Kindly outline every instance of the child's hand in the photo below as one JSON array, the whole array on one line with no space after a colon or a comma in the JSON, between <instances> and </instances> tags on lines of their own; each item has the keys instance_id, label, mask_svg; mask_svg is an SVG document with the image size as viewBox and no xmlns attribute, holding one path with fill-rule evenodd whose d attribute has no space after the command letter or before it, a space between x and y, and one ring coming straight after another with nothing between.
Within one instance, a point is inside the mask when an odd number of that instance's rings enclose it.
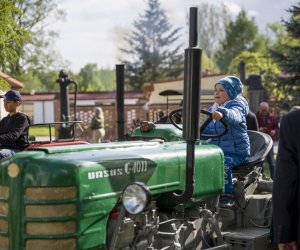
<instances>
[{"instance_id":1,"label":"child's hand","mask_svg":"<svg viewBox=\"0 0 300 250\"><path fill-rule=\"evenodd\" d=\"M216 111L212 113L212 119L219 120L223 118L223 114L221 112L217 111Z\"/></svg>"}]
</instances>

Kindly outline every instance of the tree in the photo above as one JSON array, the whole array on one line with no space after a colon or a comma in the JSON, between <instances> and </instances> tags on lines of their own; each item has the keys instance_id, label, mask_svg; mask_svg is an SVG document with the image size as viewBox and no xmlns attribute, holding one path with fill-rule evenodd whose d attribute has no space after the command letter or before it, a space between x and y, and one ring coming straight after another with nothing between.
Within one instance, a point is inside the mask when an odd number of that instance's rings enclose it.
<instances>
[{"instance_id":1,"label":"tree","mask_svg":"<svg viewBox=\"0 0 300 250\"><path fill-rule=\"evenodd\" d=\"M222 71L227 72L230 64L233 59L242 52L245 51L256 52L264 50L263 44L264 46L265 37L258 34L258 28L254 20L254 19L249 20L247 16L245 11L241 11L237 17L235 21L230 21L226 29L226 35L225 39L221 44L221 46L217 53L215 57L217 64Z\"/></svg>"},{"instance_id":2,"label":"tree","mask_svg":"<svg viewBox=\"0 0 300 250\"><path fill-rule=\"evenodd\" d=\"M262 74L264 77L264 82L263 82L266 92L267 96L269 96L276 93L276 88L273 87L276 86L276 76L279 72L279 68L277 64L273 62L271 58L267 55L263 53L257 52L249 52L245 51L240 54L234 58L230 66L230 74L239 75L239 66L240 62L245 62L246 72L249 74L253 73L256 74Z\"/></svg>"},{"instance_id":3,"label":"tree","mask_svg":"<svg viewBox=\"0 0 300 250\"><path fill-rule=\"evenodd\" d=\"M43 92L52 92L59 91L59 85L56 81L58 78L58 71L43 71L32 69L28 69L27 71L26 69L26 74L23 74L23 79L22 77L23 82L28 83L30 84L25 84L23 91L28 92L26 93Z\"/></svg>"},{"instance_id":4,"label":"tree","mask_svg":"<svg viewBox=\"0 0 300 250\"><path fill-rule=\"evenodd\" d=\"M98 69L96 64L87 64L80 70L79 74L75 74L75 73L71 71L67 72L70 79L76 80L78 83L78 91L106 91L115 89L115 71L111 69ZM59 70L41 70L29 68L23 76L22 80L26 83L31 83L25 85L23 90L28 93L35 92L52 92L59 91L59 85L57 81L59 73ZM0 81L0 87L3 86ZM71 92L74 87L71 87Z\"/></svg>"},{"instance_id":5,"label":"tree","mask_svg":"<svg viewBox=\"0 0 300 250\"><path fill-rule=\"evenodd\" d=\"M228 13L228 9L223 3L219 6L206 2L201 4L198 8L198 41L199 47L203 49L206 53L209 58L212 58L212 56L218 47L221 41L223 41L225 37L225 28L228 24L231 19Z\"/></svg>"},{"instance_id":6,"label":"tree","mask_svg":"<svg viewBox=\"0 0 300 250\"><path fill-rule=\"evenodd\" d=\"M299 74L300 72L299 58L300 50L300 41L299 37L300 33L300 3L298 3L298 6L293 6L288 10L292 15L289 21L284 21L284 25L288 34L287 35L285 40L278 40L275 44L270 50L272 55L286 73Z\"/></svg>"},{"instance_id":7,"label":"tree","mask_svg":"<svg viewBox=\"0 0 300 250\"><path fill-rule=\"evenodd\" d=\"M97 90L95 89L101 90L101 86L100 77L99 71L97 67L97 64L87 64L81 69L78 76L79 76L79 87L80 91L90 91Z\"/></svg>"},{"instance_id":8,"label":"tree","mask_svg":"<svg viewBox=\"0 0 300 250\"><path fill-rule=\"evenodd\" d=\"M80 71L77 78L78 78L79 85L80 91L104 91L111 90L115 89L115 72L114 70L104 69L98 69L97 64L86 64Z\"/></svg>"},{"instance_id":9,"label":"tree","mask_svg":"<svg viewBox=\"0 0 300 250\"><path fill-rule=\"evenodd\" d=\"M145 83L167 78L175 78L182 74L183 66L183 53L180 51L182 46L178 42L180 28L173 29L160 5L158 0L148 0L146 9L143 15L140 15L138 20L134 21L134 30L131 34L126 36L125 39L130 47L127 49L125 48L121 49L126 59L121 60L125 65L127 81L132 89L141 89Z\"/></svg>"},{"instance_id":10,"label":"tree","mask_svg":"<svg viewBox=\"0 0 300 250\"><path fill-rule=\"evenodd\" d=\"M201 67L203 72L216 73L220 72L219 71L219 69L215 63L212 59L208 57L205 50L202 50L202 56Z\"/></svg>"},{"instance_id":11,"label":"tree","mask_svg":"<svg viewBox=\"0 0 300 250\"><path fill-rule=\"evenodd\" d=\"M28 38L28 34L25 30L20 27L16 26L16 20L14 19L14 15L20 14L20 10L14 6L12 2L8 0L1 0L0 3L0 52L1 50L0 57L0 69L5 72L11 63L15 63L18 57L17 51L21 48L22 42Z\"/></svg>"},{"instance_id":12,"label":"tree","mask_svg":"<svg viewBox=\"0 0 300 250\"><path fill-rule=\"evenodd\" d=\"M278 38L274 45L270 49L270 53L272 57L279 65L284 73L284 77L279 78L278 90L281 94L278 99L284 102L283 106L289 108L294 105L299 104L300 92L300 64L299 66L300 48L300 3L296 3L298 4L292 7L287 10L291 13L291 18L287 21L282 21L285 27L288 35L284 38ZM282 32L279 28L278 30Z\"/></svg>"},{"instance_id":13,"label":"tree","mask_svg":"<svg viewBox=\"0 0 300 250\"><path fill-rule=\"evenodd\" d=\"M54 0L13 0L12 2L19 11L13 13L15 24L18 29L27 31L27 39L22 39L18 45L18 41L11 41L12 45L15 49L17 60L9 62L9 72L13 75L20 75L26 68L43 69L49 70L49 67L52 66L57 59L57 56L55 52L50 50L52 39L56 36L55 32L46 29L47 25L53 21L59 20L64 17L64 12L58 9L57 5Z\"/></svg>"},{"instance_id":14,"label":"tree","mask_svg":"<svg viewBox=\"0 0 300 250\"><path fill-rule=\"evenodd\" d=\"M100 70L100 80L103 87L103 90L108 91L110 91L115 90L116 86L116 74L115 70L102 68Z\"/></svg>"}]
</instances>

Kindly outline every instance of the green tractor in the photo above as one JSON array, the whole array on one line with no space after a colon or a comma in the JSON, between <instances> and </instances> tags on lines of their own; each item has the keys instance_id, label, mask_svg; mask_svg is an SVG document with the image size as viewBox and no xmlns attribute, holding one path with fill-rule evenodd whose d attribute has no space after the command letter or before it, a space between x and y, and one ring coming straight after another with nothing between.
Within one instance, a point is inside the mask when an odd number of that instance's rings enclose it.
<instances>
[{"instance_id":1,"label":"green tractor","mask_svg":"<svg viewBox=\"0 0 300 250\"><path fill-rule=\"evenodd\" d=\"M172 125L156 124L145 122L134 132L130 141L97 144L73 143L51 143L32 147L0 162L0 249L4 250L93 249L152 249L272 249L269 238L272 205L271 192L272 183L262 178L262 163L272 144L271 138L258 132L249 132L251 143L251 155L248 161L234 171L234 191L237 205L233 208L219 208L218 201L224 186L224 156L221 149L199 138L199 126L200 72L201 50L196 47L196 36L191 31L190 48L185 50L185 68L183 118L183 131ZM197 16L197 8L191 8L191 30L196 30Z\"/></svg>"}]
</instances>

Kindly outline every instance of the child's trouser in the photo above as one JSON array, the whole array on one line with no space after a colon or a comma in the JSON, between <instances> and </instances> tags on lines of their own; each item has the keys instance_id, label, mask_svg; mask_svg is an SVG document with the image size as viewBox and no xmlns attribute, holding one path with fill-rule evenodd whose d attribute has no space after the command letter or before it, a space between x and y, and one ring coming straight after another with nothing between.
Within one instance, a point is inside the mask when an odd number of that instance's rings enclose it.
<instances>
[{"instance_id":1,"label":"child's trouser","mask_svg":"<svg viewBox=\"0 0 300 250\"><path fill-rule=\"evenodd\" d=\"M226 156L225 154L225 164L224 168L225 174L225 191L223 192L231 194L232 192L233 187L232 180L232 168L233 168L243 163L247 158L247 156L239 156L235 155L233 156L228 155Z\"/></svg>"}]
</instances>

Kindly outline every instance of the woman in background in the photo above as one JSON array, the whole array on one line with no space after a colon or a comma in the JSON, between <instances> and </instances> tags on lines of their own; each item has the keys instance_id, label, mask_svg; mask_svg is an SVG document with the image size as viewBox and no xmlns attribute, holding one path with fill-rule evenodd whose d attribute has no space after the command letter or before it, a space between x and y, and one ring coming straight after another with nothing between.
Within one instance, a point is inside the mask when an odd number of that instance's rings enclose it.
<instances>
[{"instance_id":1,"label":"woman in background","mask_svg":"<svg viewBox=\"0 0 300 250\"><path fill-rule=\"evenodd\" d=\"M102 139L105 135L104 122L104 116L102 108L98 107L95 108L95 113L91 120L90 127L92 130L92 136L91 143L100 143Z\"/></svg>"}]
</instances>

